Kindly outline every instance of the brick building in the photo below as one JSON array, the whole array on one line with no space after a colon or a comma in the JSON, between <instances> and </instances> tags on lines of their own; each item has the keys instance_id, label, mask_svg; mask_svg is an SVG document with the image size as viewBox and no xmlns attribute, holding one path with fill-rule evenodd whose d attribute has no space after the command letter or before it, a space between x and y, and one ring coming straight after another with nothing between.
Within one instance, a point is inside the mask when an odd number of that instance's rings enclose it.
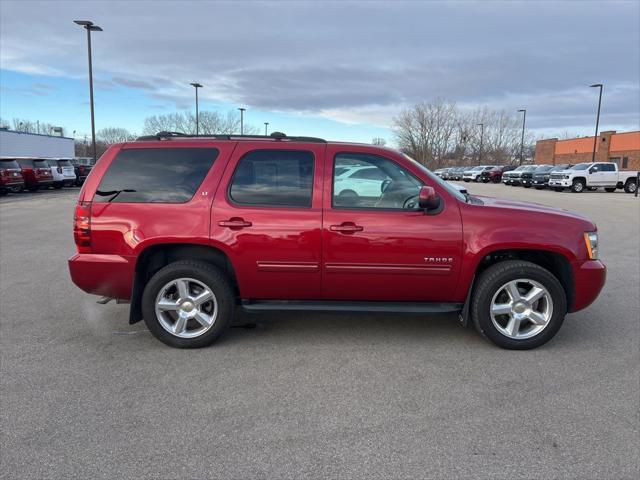
<instances>
[{"instance_id":1,"label":"brick building","mask_svg":"<svg viewBox=\"0 0 640 480\"><path fill-rule=\"evenodd\" d=\"M640 131L617 133L613 131L604 131L599 134L595 155L596 161L607 161L616 162L621 170L640 170ZM574 164L591 161L594 142L594 137L585 137L565 140L560 140L556 138L541 140L536 143L535 158L535 164Z\"/></svg>"}]
</instances>

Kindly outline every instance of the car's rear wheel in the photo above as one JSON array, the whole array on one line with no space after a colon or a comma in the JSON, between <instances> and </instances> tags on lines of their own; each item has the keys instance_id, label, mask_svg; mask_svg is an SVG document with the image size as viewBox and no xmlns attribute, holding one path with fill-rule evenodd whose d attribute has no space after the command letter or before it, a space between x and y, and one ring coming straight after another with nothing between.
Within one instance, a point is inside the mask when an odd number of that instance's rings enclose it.
<instances>
[{"instance_id":1,"label":"car's rear wheel","mask_svg":"<svg viewBox=\"0 0 640 480\"><path fill-rule=\"evenodd\" d=\"M575 179L572 184L571 188L572 192L576 193L580 193L584 191L586 185L585 184L584 180L580 179Z\"/></svg>"},{"instance_id":2,"label":"car's rear wheel","mask_svg":"<svg viewBox=\"0 0 640 480\"><path fill-rule=\"evenodd\" d=\"M637 189L637 184L635 180L633 179L628 179L626 183L625 182L624 191L627 193L635 193Z\"/></svg>"},{"instance_id":3,"label":"car's rear wheel","mask_svg":"<svg viewBox=\"0 0 640 480\"><path fill-rule=\"evenodd\" d=\"M501 183L501 178L497 176L493 178L493 183Z\"/></svg>"},{"instance_id":4,"label":"car's rear wheel","mask_svg":"<svg viewBox=\"0 0 640 480\"><path fill-rule=\"evenodd\" d=\"M542 345L551 339L561 327L567 310L566 294L558 279L547 270L533 263L519 260L509 260L491 266L481 274L474 289L470 311L476 329L484 336L500 347L508 349L531 349Z\"/></svg>"},{"instance_id":5,"label":"car's rear wheel","mask_svg":"<svg viewBox=\"0 0 640 480\"><path fill-rule=\"evenodd\" d=\"M167 345L180 348L197 348L209 345L226 332L232 320L234 305L234 298L231 286L225 274L215 266L202 262L185 260L172 263L159 270L148 282L142 295L142 309L144 321L153 335Z\"/></svg>"}]
</instances>

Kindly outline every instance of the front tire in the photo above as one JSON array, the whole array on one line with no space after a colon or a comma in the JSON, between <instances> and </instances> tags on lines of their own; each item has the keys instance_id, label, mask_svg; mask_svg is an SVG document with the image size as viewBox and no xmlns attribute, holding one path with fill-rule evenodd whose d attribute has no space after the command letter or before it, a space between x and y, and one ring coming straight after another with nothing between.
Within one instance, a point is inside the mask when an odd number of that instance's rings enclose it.
<instances>
[{"instance_id":1,"label":"front tire","mask_svg":"<svg viewBox=\"0 0 640 480\"><path fill-rule=\"evenodd\" d=\"M172 263L159 270L149 281L145 287L142 298L142 311L145 324L155 337L169 346L180 348L201 348L211 344L227 331L232 321L234 306L234 295L228 278L219 268L204 262L186 260Z\"/></svg>"},{"instance_id":2,"label":"front tire","mask_svg":"<svg viewBox=\"0 0 640 480\"><path fill-rule=\"evenodd\" d=\"M579 193L583 192L586 186L584 180L580 179L576 179L572 182L571 191L574 193Z\"/></svg>"},{"instance_id":3,"label":"front tire","mask_svg":"<svg viewBox=\"0 0 640 480\"><path fill-rule=\"evenodd\" d=\"M530 262L518 260L508 260L493 265L485 270L478 279L472 297L470 310L472 319L478 332L501 348L519 350L537 348L550 340L560 329L567 311L566 293L557 278L547 270Z\"/></svg>"}]
</instances>

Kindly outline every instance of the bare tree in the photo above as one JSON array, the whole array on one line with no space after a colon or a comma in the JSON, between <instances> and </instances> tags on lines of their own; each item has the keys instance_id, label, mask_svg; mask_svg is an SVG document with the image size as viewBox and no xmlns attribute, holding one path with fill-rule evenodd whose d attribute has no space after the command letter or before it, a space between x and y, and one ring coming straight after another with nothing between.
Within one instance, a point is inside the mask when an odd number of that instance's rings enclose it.
<instances>
[{"instance_id":1,"label":"bare tree","mask_svg":"<svg viewBox=\"0 0 640 480\"><path fill-rule=\"evenodd\" d=\"M378 137L374 137L371 142L373 145L380 146L385 146L387 142L386 141L384 138Z\"/></svg>"},{"instance_id":2,"label":"bare tree","mask_svg":"<svg viewBox=\"0 0 640 480\"><path fill-rule=\"evenodd\" d=\"M117 127L106 127L98 131L96 137L107 145L111 145L117 143L125 142L134 140L136 137L126 129Z\"/></svg>"},{"instance_id":3,"label":"bare tree","mask_svg":"<svg viewBox=\"0 0 640 480\"><path fill-rule=\"evenodd\" d=\"M194 114L187 112L181 113L174 113L149 117L145 119L143 133L148 135L152 135L162 131L173 131L188 134L195 134L196 130L196 120ZM240 131L240 118L236 111L232 110L223 115L214 111L203 111L199 112L199 132L206 135L221 134L238 134ZM259 129L255 126L244 124L244 133L252 135L258 133Z\"/></svg>"},{"instance_id":4,"label":"bare tree","mask_svg":"<svg viewBox=\"0 0 640 480\"><path fill-rule=\"evenodd\" d=\"M430 103L421 103L403 111L393 120L395 131L396 140L400 148L421 163L433 169L442 166L448 153L454 148L455 135L457 131L457 109L454 103L442 99L438 99Z\"/></svg>"},{"instance_id":5,"label":"bare tree","mask_svg":"<svg viewBox=\"0 0 640 480\"><path fill-rule=\"evenodd\" d=\"M14 118L12 121L13 130L19 132L44 134L48 135L54 133L54 128L60 128L49 123L41 121L33 121L26 119ZM2 122L9 126L9 122Z\"/></svg>"}]
</instances>

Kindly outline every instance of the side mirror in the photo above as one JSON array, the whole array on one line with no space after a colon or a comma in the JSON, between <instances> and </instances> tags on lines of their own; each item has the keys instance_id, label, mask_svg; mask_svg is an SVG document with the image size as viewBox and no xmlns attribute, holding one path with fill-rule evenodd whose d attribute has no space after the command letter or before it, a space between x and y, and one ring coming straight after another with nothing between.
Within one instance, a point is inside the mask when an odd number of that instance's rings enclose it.
<instances>
[{"instance_id":1,"label":"side mirror","mask_svg":"<svg viewBox=\"0 0 640 480\"><path fill-rule=\"evenodd\" d=\"M421 209L430 210L437 209L440 205L441 199L435 191L433 187L429 186L421 186L419 194L419 206Z\"/></svg>"},{"instance_id":2,"label":"side mirror","mask_svg":"<svg viewBox=\"0 0 640 480\"><path fill-rule=\"evenodd\" d=\"M391 185L392 181L393 180L387 179L386 179L382 181L380 187L381 193L385 193L389 186Z\"/></svg>"},{"instance_id":3,"label":"side mirror","mask_svg":"<svg viewBox=\"0 0 640 480\"><path fill-rule=\"evenodd\" d=\"M595 167L591 167L591 170L590 168L589 173L593 173L598 171L598 167L594 166Z\"/></svg>"}]
</instances>

